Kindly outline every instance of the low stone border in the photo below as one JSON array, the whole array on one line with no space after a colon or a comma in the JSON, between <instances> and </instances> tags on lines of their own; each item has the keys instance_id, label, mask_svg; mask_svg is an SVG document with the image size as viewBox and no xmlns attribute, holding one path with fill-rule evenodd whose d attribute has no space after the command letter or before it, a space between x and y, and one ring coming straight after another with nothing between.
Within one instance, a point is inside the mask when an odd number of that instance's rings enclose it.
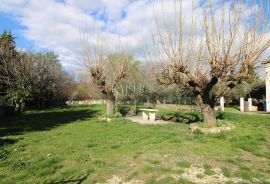
<instances>
[{"instance_id":1,"label":"low stone border","mask_svg":"<svg viewBox=\"0 0 270 184\"><path fill-rule=\"evenodd\" d=\"M136 123L144 125L163 125L171 123L172 123L174 122L160 120L152 121L147 120L143 120L141 116L128 116L130 117L125 117L125 119L129 120Z\"/></svg>"},{"instance_id":2,"label":"low stone border","mask_svg":"<svg viewBox=\"0 0 270 184\"><path fill-rule=\"evenodd\" d=\"M110 118L98 117L98 121L105 122L111 122L112 120L112 118Z\"/></svg>"},{"instance_id":3,"label":"low stone border","mask_svg":"<svg viewBox=\"0 0 270 184\"><path fill-rule=\"evenodd\" d=\"M192 123L191 125L190 123L189 129L193 132L195 132L197 130L201 131L203 133L219 133L223 131L229 131L235 128L235 126L231 124L226 125L221 127L215 127L207 128L203 128L198 125L198 123Z\"/></svg>"},{"instance_id":4,"label":"low stone border","mask_svg":"<svg viewBox=\"0 0 270 184\"><path fill-rule=\"evenodd\" d=\"M180 123L188 123L191 121L189 119L177 117L167 116L163 116L165 115L159 116L157 114L156 119L159 120L168 121Z\"/></svg>"}]
</instances>

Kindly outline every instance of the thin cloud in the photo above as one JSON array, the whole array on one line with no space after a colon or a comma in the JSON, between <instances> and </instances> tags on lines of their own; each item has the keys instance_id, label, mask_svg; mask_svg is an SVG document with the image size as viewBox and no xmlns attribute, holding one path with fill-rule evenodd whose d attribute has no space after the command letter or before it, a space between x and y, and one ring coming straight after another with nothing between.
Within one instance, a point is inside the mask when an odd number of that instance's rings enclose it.
<instances>
[{"instance_id":1,"label":"thin cloud","mask_svg":"<svg viewBox=\"0 0 270 184\"><path fill-rule=\"evenodd\" d=\"M119 36L130 41L130 49L137 58L143 58L144 53L144 49L152 43L151 39L154 28L155 28L153 10L154 5L159 11L161 6L160 1L139 0L141 1L129 0L118 0L116 1L108 0L33 0L1 0L0 12L10 15L16 21L25 28L22 32L21 36L36 46L38 50L51 50L58 54L64 67L70 70L82 67L82 54L81 41L82 35L86 34L87 28L90 29L94 26L100 27L104 34L113 40L118 38ZM169 16L171 13L171 5L173 1L164 1L164 6L168 10L166 18L173 23L173 16ZM187 10L184 12L188 18L190 12L187 11L191 8L191 0L185 0L184 5ZM96 31L91 29L87 36L91 39L95 39ZM203 1L199 0L195 7L199 8L203 5Z\"/></svg>"}]
</instances>

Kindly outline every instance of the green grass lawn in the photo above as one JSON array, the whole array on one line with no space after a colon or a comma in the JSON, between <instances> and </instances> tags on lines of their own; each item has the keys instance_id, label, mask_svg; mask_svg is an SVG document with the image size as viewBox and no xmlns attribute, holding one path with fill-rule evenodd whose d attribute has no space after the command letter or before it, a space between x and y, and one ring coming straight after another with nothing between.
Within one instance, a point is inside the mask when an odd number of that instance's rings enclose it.
<instances>
[{"instance_id":1,"label":"green grass lawn","mask_svg":"<svg viewBox=\"0 0 270 184\"><path fill-rule=\"evenodd\" d=\"M110 123L97 122L97 117L106 111L104 106L71 106L27 111L18 117L1 119L0 128L0 183L89 183L104 182L116 175L124 181L140 180L146 183L190 183L197 181L186 177L185 173L201 168L204 172L195 176L199 181L205 178L213 178L219 168L226 178L240 178L242 183L270 182L270 116L256 116L225 113L225 119L232 121L237 126L233 131L212 135L191 134L187 124L179 123L164 125L144 126L121 119L117 119ZM233 180L227 182L233 183Z\"/></svg>"}]
</instances>

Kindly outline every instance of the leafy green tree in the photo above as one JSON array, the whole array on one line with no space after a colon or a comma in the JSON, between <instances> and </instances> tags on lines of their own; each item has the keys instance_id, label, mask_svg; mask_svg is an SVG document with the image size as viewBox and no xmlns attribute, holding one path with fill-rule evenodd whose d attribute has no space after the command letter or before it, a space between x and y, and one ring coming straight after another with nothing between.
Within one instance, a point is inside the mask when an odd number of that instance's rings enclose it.
<instances>
[{"instance_id":1,"label":"leafy green tree","mask_svg":"<svg viewBox=\"0 0 270 184\"><path fill-rule=\"evenodd\" d=\"M265 81L261 80L259 77L255 76L254 77L251 81L244 82L240 84L236 85L236 86L228 95L228 97L234 100L238 100L242 97L245 97L251 93L254 89L263 87L265 85Z\"/></svg>"},{"instance_id":2,"label":"leafy green tree","mask_svg":"<svg viewBox=\"0 0 270 184\"><path fill-rule=\"evenodd\" d=\"M11 84L14 80L14 75L11 70L11 69L14 64L16 60L17 52L16 50L15 39L12 35L11 32L4 31L0 36L0 95L3 96L7 93L7 90Z\"/></svg>"},{"instance_id":3,"label":"leafy green tree","mask_svg":"<svg viewBox=\"0 0 270 184\"><path fill-rule=\"evenodd\" d=\"M37 53L21 52L16 50L16 46L14 38L10 32L4 32L0 37L0 79L1 95L7 99L12 99L15 104L15 111L20 112L25 102L38 105L39 106L43 106L46 104L58 103L67 99L70 85L72 83L72 79L70 75L63 71L57 55L51 52L43 53Z\"/></svg>"}]
</instances>

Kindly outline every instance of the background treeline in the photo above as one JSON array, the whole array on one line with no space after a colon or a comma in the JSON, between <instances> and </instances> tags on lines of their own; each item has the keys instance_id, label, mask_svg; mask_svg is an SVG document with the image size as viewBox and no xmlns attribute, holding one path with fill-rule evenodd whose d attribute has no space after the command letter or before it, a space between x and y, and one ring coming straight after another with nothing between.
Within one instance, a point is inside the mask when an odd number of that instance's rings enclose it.
<instances>
[{"instance_id":1,"label":"background treeline","mask_svg":"<svg viewBox=\"0 0 270 184\"><path fill-rule=\"evenodd\" d=\"M58 104L64 103L69 97L70 92L69 88L73 86L73 79L67 72L63 71L57 55L51 52L43 53L35 53L20 51L16 48L15 39L10 32L3 32L0 36L0 90L1 106L9 106L14 107L14 111L20 112L25 105L40 107L47 105Z\"/></svg>"},{"instance_id":2,"label":"background treeline","mask_svg":"<svg viewBox=\"0 0 270 184\"><path fill-rule=\"evenodd\" d=\"M64 104L68 100L79 101L77 100L100 99L105 97L92 82L88 72L78 71L69 73L63 70L57 55L51 52L43 53L35 53L17 50L16 46L15 39L10 32L5 31L0 36L0 106L1 110L0 114L8 110L20 112L24 106L41 107L52 105L57 105ZM182 89L176 85L162 86L158 84L152 72L151 65L137 61L130 55L132 66L130 66L130 75L115 87L114 92L118 104L124 104L128 103L137 104L148 102L154 106L158 102L162 103L183 104L191 105L196 103L196 97L192 91ZM264 82L256 76L256 79L249 83L247 82L237 86L226 98L237 103L240 97L251 96L253 97L264 98ZM118 66L113 63L110 67L112 71ZM113 56L107 59L109 63L111 58L116 58L119 56Z\"/></svg>"}]
</instances>

